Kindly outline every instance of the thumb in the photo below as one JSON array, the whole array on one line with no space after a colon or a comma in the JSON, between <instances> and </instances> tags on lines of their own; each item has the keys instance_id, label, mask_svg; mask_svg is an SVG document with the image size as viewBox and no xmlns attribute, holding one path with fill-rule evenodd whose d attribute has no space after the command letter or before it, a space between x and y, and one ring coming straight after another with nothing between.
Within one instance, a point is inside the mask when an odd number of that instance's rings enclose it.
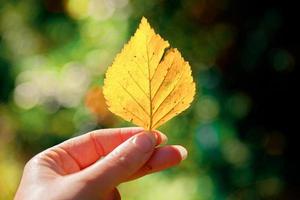
<instances>
[{"instance_id":1,"label":"thumb","mask_svg":"<svg viewBox=\"0 0 300 200\"><path fill-rule=\"evenodd\" d=\"M101 160L83 171L86 176L90 179L89 183L94 183L108 189L113 188L122 182L123 182L142 167L148 160L151 156L154 150L157 143L157 134L150 132L142 132L130 138L116 148L109 154Z\"/></svg>"}]
</instances>

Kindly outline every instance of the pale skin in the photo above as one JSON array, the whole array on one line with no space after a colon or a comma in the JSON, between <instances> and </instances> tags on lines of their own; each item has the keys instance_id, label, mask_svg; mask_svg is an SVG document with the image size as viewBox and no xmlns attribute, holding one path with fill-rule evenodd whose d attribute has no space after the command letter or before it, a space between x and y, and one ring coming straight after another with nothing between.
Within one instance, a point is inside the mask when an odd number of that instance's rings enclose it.
<instances>
[{"instance_id":1,"label":"pale skin","mask_svg":"<svg viewBox=\"0 0 300 200\"><path fill-rule=\"evenodd\" d=\"M178 164L187 157L187 152L184 147L177 145L169 145L161 146L160 144L166 143L167 137L162 133L158 131L147 132L140 128L130 128L104 129L94 131L71 139L46 150L36 155L26 164L19 187L15 196L15 200L79 200L83 199L96 200L117 200L122 198L117 188L118 185L127 181L139 178L148 174L160 171Z\"/></svg>"}]
</instances>

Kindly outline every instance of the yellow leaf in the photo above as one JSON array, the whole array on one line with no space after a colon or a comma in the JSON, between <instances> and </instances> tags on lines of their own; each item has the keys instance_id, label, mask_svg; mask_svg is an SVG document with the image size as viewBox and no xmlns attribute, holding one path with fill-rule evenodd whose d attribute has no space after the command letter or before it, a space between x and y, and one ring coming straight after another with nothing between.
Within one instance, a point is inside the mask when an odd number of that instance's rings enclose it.
<instances>
[{"instance_id":1,"label":"yellow leaf","mask_svg":"<svg viewBox=\"0 0 300 200\"><path fill-rule=\"evenodd\" d=\"M195 84L191 75L191 70L189 64L182 57L178 50L172 48L168 49L169 43L156 34L147 21L146 18L142 18L140 25L135 34L116 57L113 63L107 70L103 90L104 96L109 109L112 112L126 120L131 121L135 124L145 128L147 130L154 130L167 121L176 115L188 108L194 97L195 91Z\"/></svg>"}]
</instances>

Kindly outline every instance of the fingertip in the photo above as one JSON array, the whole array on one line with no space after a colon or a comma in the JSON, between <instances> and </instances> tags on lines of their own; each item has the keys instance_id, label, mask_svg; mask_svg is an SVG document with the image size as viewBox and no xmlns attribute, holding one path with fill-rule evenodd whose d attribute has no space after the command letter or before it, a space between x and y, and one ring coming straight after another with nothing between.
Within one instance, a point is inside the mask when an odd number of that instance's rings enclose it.
<instances>
[{"instance_id":1,"label":"fingertip","mask_svg":"<svg viewBox=\"0 0 300 200\"><path fill-rule=\"evenodd\" d=\"M177 149L179 154L181 155L181 159L184 160L187 158L188 153L186 149L187 148L182 147L184 146L177 145L172 146Z\"/></svg>"},{"instance_id":2,"label":"fingertip","mask_svg":"<svg viewBox=\"0 0 300 200\"><path fill-rule=\"evenodd\" d=\"M160 144L162 145L167 144L168 140L167 136L164 134L160 132L160 140L161 138Z\"/></svg>"},{"instance_id":3,"label":"fingertip","mask_svg":"<svg viewBox=\"0 0 300 200\"><path fill-rule=\"evenodd\" d=\"M165 169L175 166L181 163L182 160L186 159L187 155L187 150L183 147L179 145L166 145L168 146L157 147L149 160L144 164L142 168L141 168L126 181L131 180L132 180L148 174L164 170Z\"/></svg>"},{"instance_id":4,"label":"fingertip","mask_svg":"<svg viewBox=\"0 0 300 200\"><path fill-rule=\"evenodd\" d=\"M167 143L168 139L166 135L161 132L157 130L155 130L152 132L156 135L157 141L157 143L155 144L159 145L163 145Z\"/></svg>"}]
</instances>

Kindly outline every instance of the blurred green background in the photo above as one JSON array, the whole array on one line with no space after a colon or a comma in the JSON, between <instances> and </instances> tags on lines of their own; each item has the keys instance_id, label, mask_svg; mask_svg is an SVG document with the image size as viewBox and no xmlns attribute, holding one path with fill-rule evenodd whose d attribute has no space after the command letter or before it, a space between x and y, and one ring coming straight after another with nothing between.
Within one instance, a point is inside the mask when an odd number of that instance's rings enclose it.
<instances>
[{"instance_id":1,"label":"blurred green background","mask_svg":"<svg viewBox=\"0 0 300 200\"><path fill-rule=\"evenodd\" d=\"M296 91L295 76L298 33L291 29L295 26L296 21L294 5L277 1L200 0L154 0L148 1L130 0L0 0L0 200L12 199L21 176L23 167L27 160L37 153L69 138L99 128L127 126L131 125L115 117L105 109L105 105L101 91L105 71L124 44L134 32L142 16L146 16L154 29L174 47L178 48L191 65L197 86L197 96L189 109L159 129L169 135L169 143L185 145L189 151L189 157L180 166L119 186L125 200L144 199L171 200L252 199L294 199L299 191L295 186L300 181L294 173L298 171L296 160L296 145L293 127L294 100L289 91Z\"/></svg>"}]
</instances>

